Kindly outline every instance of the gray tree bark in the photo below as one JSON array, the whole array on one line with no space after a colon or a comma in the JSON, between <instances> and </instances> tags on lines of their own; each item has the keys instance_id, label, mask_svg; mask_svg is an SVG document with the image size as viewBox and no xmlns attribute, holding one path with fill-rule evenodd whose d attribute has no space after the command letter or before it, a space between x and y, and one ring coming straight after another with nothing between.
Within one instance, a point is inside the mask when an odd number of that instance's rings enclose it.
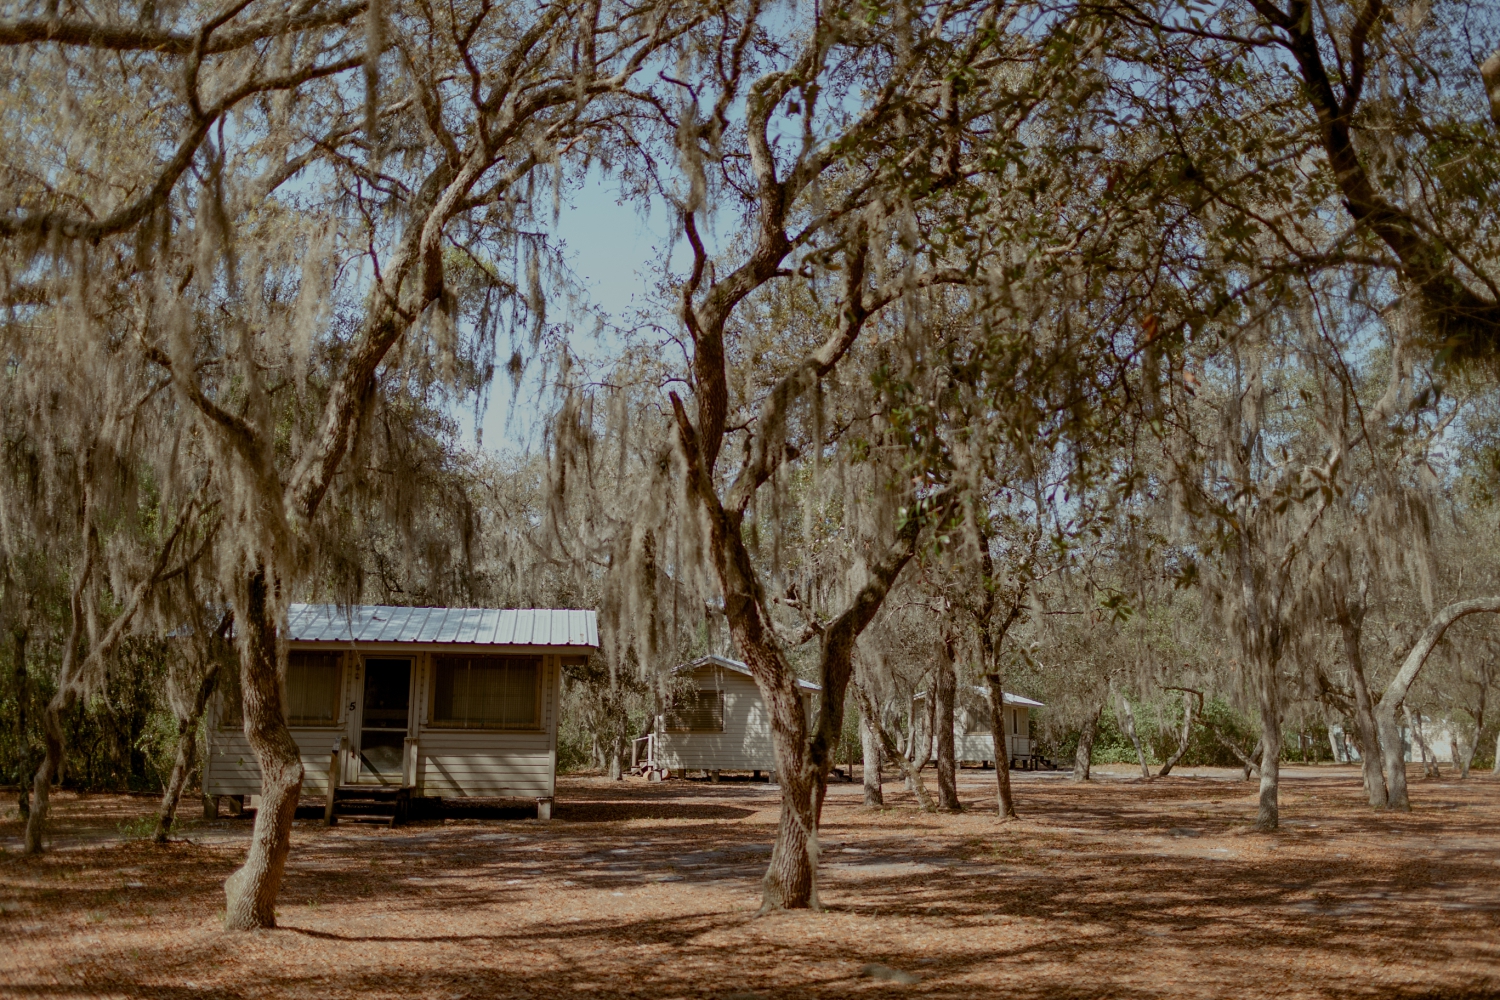
<instances>
[{"instance_id":1,"label":"gray tree bark","mask_svg":"<svg viewBox=\"0 0 1500 1000\"><path fill-rule=\"evenodd\" d=\"M1102 701L1085 720L1075 752L1071 781L1090 781L1092 747L1096 738L1098 723L1103 707ZM1004 765L1008 767L1008 757ZM997 760L997 767L1002 763Z\"/></svg>"},{"instance_id":2,"label":"gray tree bark","mask_svg":"<svg viewBox=\"0 0 1500 1000\"><path fill-rule=\"evenodd\" d=\"M1354 697L1353 725L1355 742L1360 752L1362 776L1368 802L1372 808L1385 808L1387 803L1387 791L1383 774L1378 729L1374 712L1374 705L1365 674L1362 657L1362 606L1351 607L1338 600L1336 613L1342 636Z\"/></svg>"},{"instance_id":3,"label":"gray tree bark","mask_svg":"<svg viewBox=\"0 0 1500 1000\"><path fill-rule=\"evenodd\" d=\"M1280 681L1277 675L1276 661L1272 659L1262 664L1257 686L1262 728L1261 738L1259 801L1255 828L1263 833L1279 828L1279 762L1282 738L1282 711Z\"/></svg>"},{"instance_id":4,"label":"gray tree bark","mask_svg":"<svg viewBox=\"0 0 1500 1000\"><path fill-rule=\"evenodd\" d=\"M240 930L275 927L275 900L283 877L293 820L304 774L299 751L285 723L280 690L276 624L272 618L272 585L262 567L242 581L236 609L244 724L244 730L262 774L261 802L255 818L250 848L243 865L226 880L225 929Z\"/></svg>"},{"instance_id":5,"label":"gray tree bark","mask_svg":"<svg viewBox=\"0 0 1500 1000\"><path fill-rule=\"evenodd\" d=\"M860 718L860 730L862 754L863 804L867 807L878 807L884 805L881 769L882 765L880 742L861 705Z\"/></svg>"},{"instance_id":6,"label":"gray tree bark","mask_svg":"<svg viewBox=\"0 0 1500 1000\"><path fill-rule=\"evenodd\" d=\"M18 759L18 805L23 818L29 818L30 806L29 797L33 775L31 762L30 741L27 725L27 713L30 697L30 688L26 657L28 631L24 627L13 630L13 688L17 709L15 723Z\"/></svg>"},{"instance_id":7,"label":"gray tree bark","mask_svg":"<svg viewBox=\"0 0 1500 1000\"><path fill-rule=\"evenodd\" d=\"M82 539L84 550L70 595L70 626L59 667L57 689L43 712L43 759L32 781L32 799L24 834L23 849L26 854L38 854L43 851L51 788L54 781L61 779L65 736L61 721L62 714L71 709L76 698L75 675L79 647L83 643L84 619L84 592L94 564L94 534L90 521L92 504L90 488L85 485Z\"/></svg>"},{"instance_id":8,"label":"gray tree bark","mask_svg":"<svg viewBox=\"0 0 1500 1000\"><path fill-rule=\"evenodd\" d=\"M1200 692L1183 690L1183 707L1184 717L1178 746L1170 758L1164 762L1158 773L1158 777L1166 777L1186 753L1190 745L1196 705L1197 709L1201 710L1203 698Z\"/></svg>"},{"instance_id":9,"label":"gray tree bark","mask_svg":"<svg viewBox=\"0 0 1500 1000\"><path fill-rule=\"evenodd\" d=\"M1119 720L1126 734L1131 741L1137 755L1139 765L1141 769L1143 780L1150 781L1152 776L1144 752L1143 747L1136 730L1133 712L1128 699L1124 692L1119 692L1117 699L1119 711Z\"/></svg>"},{"instance_id":10,"label":"gray tree bark","mask_svg":"<svg viewBox=\"0 0 1500 1000\"><path fill-rule=\"evenodd\" d=\"M1009 774L1009 756L1005 733L1002 679L998 673L990 673L985 676L989 694L990 723L996 754L997 811L999 816L1006 819L1017 817Z\"/></svg>"},{"instance_id":11,"label":"gray tree bark","mask_svg":"<svg viewBox=\"0 0 1500 1000\"><path fill-rule=\"evenodd\" d=\"M1388 808L1399 811L1410 811L1403 748L1396 719L1396 710L1401 706L1426 660L1451 624L1470 614L1500 612L1500 595L1450 604L1438 613L1420 635L1395 676L1388 685L1375 709L1388 793Z\"/></svg>"},{"instance_id":12,"label":"gray tree bark","mask_svg":"<svg viewBox=\"0 0 1500 1000\"><path fill-rule=\"evenodd\" d=\"M1423 720L1420 711L1413 713L1409 706L1403 705L1403 715L1409 730L1412 734L1413 743L1417 747L1423 769L1424 777L1431 778L1440 777L1440 772L1437 766L1435 757L1425 737Z\"/></svg>"},{"instance_id":13,"label":"gray tree bark","mask_svg":"<svg viewBox=\"0 0 1500 1000\"><path fill-rule=\"evenodd\" d=\"M934 727L936 731L939 809L948 812L961 812L956 786L955 736L954 732L955 718L956 684L952 636L945 635L938 648L934 698L935 714Z\"/></svg>"},{"instance_id":14,"label":"gray tree bark","mask_svg":"<svg viewBox=\"0 0 1500 1000\"><path fill-rule=\"evenodd\" d=\"M1488 691L1491 679L1490 673L1487 669L1481 676L1476 709L1471 713L1474 720L1474 728L1472 737L1463 739L1459 751L1460 780L1467 779L1470 773L1473 761L1484 725L1486 716ZM1455 739L1459 735L1455 731Z\"/></svg>"},{"instance_id":15,"label":"gray tree bark","mask_svg":"<svg viewBox=\"0 0 1500 1000\"><path fill-rule=\"evenodd\" d=\"M187 715L178 719L177 733L178 737L174 766L166 786L159 809L154 841L159 844L167 843L181 796L195 768L197 728L219 679L219 668L215 662L208 670L199 686Z\"/></svg>"},{"instance_id":16,"label":"gray tree bark","mask_svg":"<svg viewBox=\"0 0 1500 1000\"><path fill-rule=\"evenodd\" d=\"M876 734L880 739L888 758L895 762L902 771L908 787L917 797L920 809L925 812L936 812L936 807L921 777L919 768L902 753L894 737L884 726L873 699L860 684L854 683L851 687L865 719L869 721Z\"/></svg>"}]
</instances>

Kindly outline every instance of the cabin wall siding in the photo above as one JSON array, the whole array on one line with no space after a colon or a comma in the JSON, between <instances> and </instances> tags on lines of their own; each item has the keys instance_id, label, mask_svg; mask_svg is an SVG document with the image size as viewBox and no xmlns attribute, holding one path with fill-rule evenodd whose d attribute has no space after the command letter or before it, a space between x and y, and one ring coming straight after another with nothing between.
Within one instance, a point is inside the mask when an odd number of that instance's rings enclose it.
<instances>
[{"instance_id":1,"label":"cabin wall siding","mask_svg":"<svg viewBox=\"0 0 1500 1000\"><path fill-rule=\"evenodd\" d=\"M753 679L734 672L714 667L706 667L694 675L701 689L712 689L716 684L725 692L724 731L720 733L668 733L659 727L656 748L656 762L674 770L774 770L776 765L768 710Z\"/></svg>"},{"instance_id":2,"label":"cabin wall siding","mask_svg":"<svg viewBox=\"0 0 1500 1000\"><path fill-rule=\"evenodd\" d=\"M261 791L261 774L247 738L241 730L219 730L212 733L205 786L209 795L259 795ZM305 774L302 789L304 795L322 796L326 793L332 745L344 733L343 726L338 728L292 729L291 734L298 747Z\"/></svg>"},{"instance_id":3,"label":"cabin wall siding","mask_svg":"<svg viewBox=\"0 0 1500 1000\"><path fill-rule=\"evenodd\" d=\"M556 746L561 680L560 658L543 654L541 727L538 731L448 730L431 728L433 651L383 651L364 655L410 657L413 661L413 722L409 730L417 739L416 792L420 795L445 797L548 798L555 794ZM326 794L332 747L340 737L347 737L352 748L359 739L359 710L348 711L362 700L362 665L355 654L345 654L343 697L338 727L290 730L298 746L305 773L303 795L320 796ZM203 787L211 795L260 795L262 776L242 730L216 728L212 730ZM355 775L347 753L343 781L354 781ZM498 655L510 655L509 650L497 650Z\"/></svg>"},{"instance_id":4,"label":"cabin wall siding","mask_svg":"<svg viewBox=\"0 0 1500 1000\"><path fill-rule=\"evenodd\" d=\"M996 760L993 736L988 730L990 726L989 706L988 702L971 701L960 694L960 703L955 709L955 760L962 762L992 762ZM1006 742L1014 755L1028 755L1033 752L1033 742L1030 738L1029 707L1006 705L1003 714ZM936 739L934 735L931 756L936 759ZM974 729L985 730L980 732L965 732Z\"/></svg>"}]
</instances>

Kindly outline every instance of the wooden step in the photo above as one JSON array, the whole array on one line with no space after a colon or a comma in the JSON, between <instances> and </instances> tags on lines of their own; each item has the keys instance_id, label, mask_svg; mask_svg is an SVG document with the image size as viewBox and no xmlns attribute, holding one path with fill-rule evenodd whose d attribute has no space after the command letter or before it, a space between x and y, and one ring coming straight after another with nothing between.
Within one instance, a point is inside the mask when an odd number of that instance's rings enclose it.
<instances>
[{"instance_id":1,"label":"wooden step","mask_svg":"<svg viewBox=\"0 0 1500 1000\"><path fill-rule=\"evenodd\" d=\"M391 826L401 825L409 819L412 789L396 786L362 785L341 785L334 789L333 800L327 818L329 825L336 824L340 817L352 820L384 820Z\"/></svg>"}]
</instances>

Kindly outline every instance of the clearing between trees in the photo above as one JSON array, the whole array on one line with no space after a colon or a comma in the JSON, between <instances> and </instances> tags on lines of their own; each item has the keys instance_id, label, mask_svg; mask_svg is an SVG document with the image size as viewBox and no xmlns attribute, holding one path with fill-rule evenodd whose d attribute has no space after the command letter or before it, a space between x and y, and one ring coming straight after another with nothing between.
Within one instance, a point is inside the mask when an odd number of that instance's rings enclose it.
<instances>
[{"instance_id":1,"label":"clearing between trees","mask_svg":"<svg viewBox=\"0 0 1500 1000\"><path fill-rule=\"evenodd\" d=\"M924 814L893 779L883 812L862 809L860 784L831 784L823 818L818 893L826 912L779 912L755 918L781 797L767 784L673 780L662 784L561 777L554 821L452 818L397 828L298 821L274 930L241 935L223 930L223 880L242 859L251 824L242 818L194 825L165 849L121 834L149 834L155 801L145 798L58 795L53 852L22 857L14 807L0 820L0 997L290 998L691 997L739 998L944 997L1475 997L1500 995L1500 784L1410 777L1421 791L1412 814L1369 811L1356 766L1285 767L1280 831L1253 834L1258 788L1231 771L1199 768L1144 784L1125 767L1095 768L1096 781L1074 785L1061 773L1015 773L1021 820L1000 824L993 813L993 772L964 769L958 779L964 815Z\"/></svg>"}]
</instances>

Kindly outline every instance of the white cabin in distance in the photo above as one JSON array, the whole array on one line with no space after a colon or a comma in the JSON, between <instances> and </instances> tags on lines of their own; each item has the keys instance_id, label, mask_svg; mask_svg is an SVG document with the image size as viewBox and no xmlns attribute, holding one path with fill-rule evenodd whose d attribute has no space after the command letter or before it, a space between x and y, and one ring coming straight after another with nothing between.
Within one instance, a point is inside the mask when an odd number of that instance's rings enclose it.
<instances>
[{"instance_id":1,"label":"white cabin in distance","mask_svg":"<svg viewBox=\"0 0 1500 1000\"><path fill-rule=\"evenodd\" d=\"M717 780L720 771L765 771L773 775L776 767L769 712L746 663L716 655L708 655L674 667L673 674L691 679L692 688L655 719L648 734L636 740L632 752L632 770L654 780L691 770L705 770ZM798 679L805 712L812 713L814 696L822 689L816 683Z\"/></svg>"},{"instance_id":2,"label":"white cabin in distance","mask_svg":"<svg viewBox=\"0 0 1500 1000\"><path fill-rule=\"evenodd\" d=\"M997 761L991 727L989 691L985 686L958 685L954 723L955 759L960 762L971 762L984 765ZM1041 702L1009 692L1003 692L1003 716L1005 731L1006 757L1011 767L1030 768L1038 762L1030 727L1031 709L1045 707ZM926 712L927 692L919 692L913 697L912 710L914 718ZM934 732L931 756L936 757L936 736Z\"/></svg>"},{"instance_id":3,"label":"white cabin in distance","mask_svg":"<svg viewBox=\"0 0 1500 1000\"><path fill-rule=\"evenodd\" d=\"M534 800L540 818L549 818L555 791L557 733L562 665L587 656L598 646L597 617L593 610L440 608L293 604L284 629L290 653L283 695L288 725L302 755L305 795L358 798L398 792L403 803L410 799L485 798ZM216 810L219 797L243 798L260 793L261 775L242 728L236 685L222 696L211 727L203 782L206 806Z\"/></svg>"}]
</instances>

